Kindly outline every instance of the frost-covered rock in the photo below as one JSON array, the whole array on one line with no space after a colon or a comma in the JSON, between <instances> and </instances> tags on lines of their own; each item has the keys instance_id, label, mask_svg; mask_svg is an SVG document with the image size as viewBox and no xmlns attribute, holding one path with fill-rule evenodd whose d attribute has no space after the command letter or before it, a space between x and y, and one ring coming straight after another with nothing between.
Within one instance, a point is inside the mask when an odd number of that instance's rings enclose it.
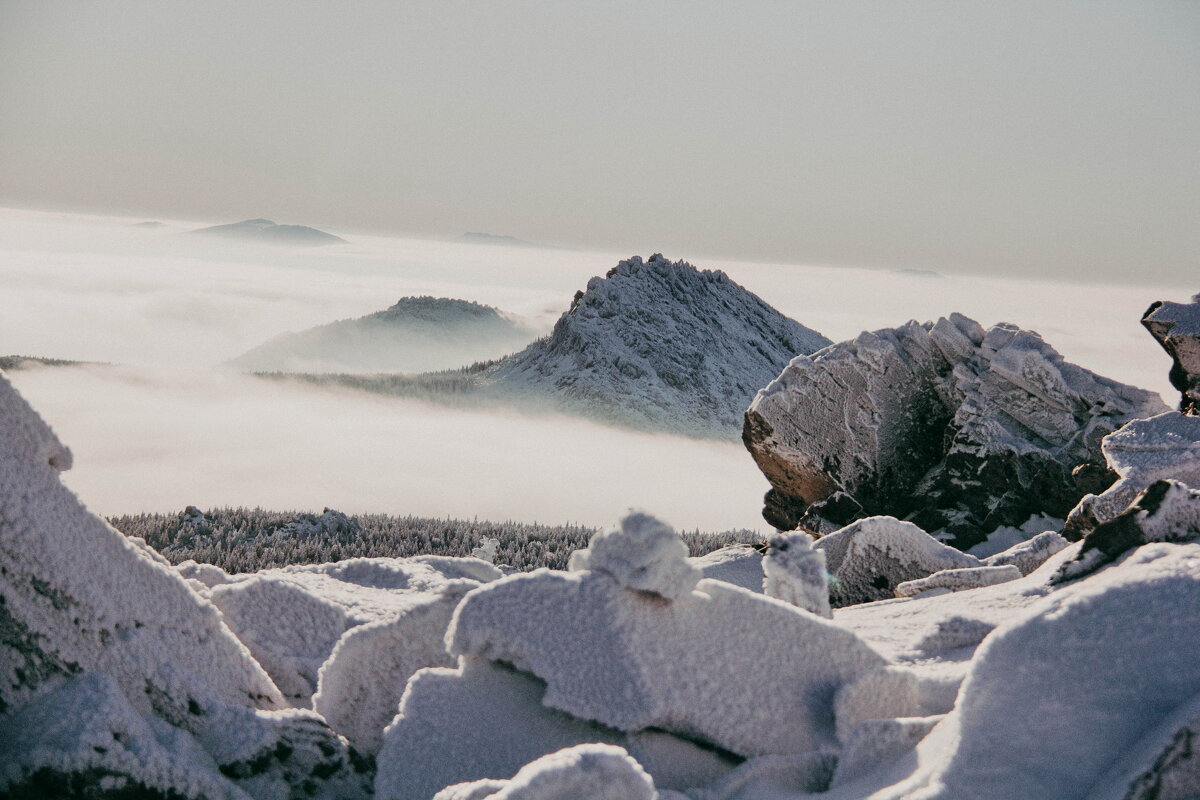
<instances>
[{"instance_id":1,"label":"frost-covered rock","mask_svg":"<svg viewBox=\"0 0 1200 800\"><path fill-rule=\"evenodd\" d=\"M764 756L748 760L712 785L689 792L691 800L749 800L760 798L773 800L824 792L829 788L838 760L835 754L826 751L792 755Z\"/></svg>"},{"instance_id":2,"label":"frost-covered rock","mask_svg":"<svg viewBox=\"0 0 1200 800\"><path fill-rule=\"evenodd\" d=\"M319 713L360 752L374 754L382 742L384 729L395 715L408 679L420 669L428 667L452 667L456 662L446 652L444 639L453 611L464 595L480 583L458 579L450 582L434 597L403 610L396 617L354 627L344 633L320 669L317 693L312 698L313 709Z\"/></svg>"},{"instance_id":3,"label":"frost-covered rock","mask_svg":"<svg viewBox=\"0 0 1200 800\"><path fill-rule=\"evenodd\" d=\"M1069 542L1060 534L1054 531L1045 531L1029 539L1020 542L1005 550L984 559L984 563L989 566L1014 566L1024 575L1028 575L1042 565L1051 556L1068 546Z\"/></svg>"},{"instance_id":4,"label":"frost-covered rock","mask_svg":"<svg viewBox=\"0 0 1200 800\"><path fill-rule=\"evenodd\" d=\"M1076 557L1061 566L1055 577L1056 581L1070 581L1092 572L1111 562L1130 550L1152 542L1186 542L1200 539L1200 493L1176 481L1158 481L1137 496L1127 509L1115 518L1097 527L1085 537Z\"/></svg>"},{"instance_id":5,"label":"frost-covered rock","mask_svg":"<svg viewBox=\"0 0 1200 800\"><path fill-rule=\"evenodd\" d=\"M780 530L802 526L820 532L863 515L888 515L912 520L927 530L947 530L956 535L955 544L965 549L1001 525L1018 526L1034 513L1063 517L1083 494L1071 476L1076 465L1100 462L1099 439L1129 420L1165 411L1157 395L1098 376L1067 362L1035 333L1002 323L987 329L956 313L939 321L876 331L793 360L779 376L757 394L746 413L743 440L772 486L763 515Z\"/></svg>"},{"instance_id":6,"label":"frost-covered rock","mask_svg":"<svg viewBox=\"0 0 1200 800\"><path fill-rule=\"evenodd\" d=\"M479 559L488 563L494 563L497 552L500 545L500 541L493 537L485 537L481 542L480 546L472 550L471 556Z\"/></svg>"},{"instance_id":7,"label":"frost-covered rock","mask_svg":"<svg viewBox=\"0 0 1200 800\"><path fill-rule=\"evenodd\" d=\"M1111 487L1099 494L1085 496L1067 517L1064 534L1068 539L1078 540L1098 526L1113 519L1128 507L1135 497L1153 483L1160 480L1176 480L1200 489L1200 416L1188 416L1173 411L1145 419L1134 420L1103 439L1101 448L1107 464L1119 478Z\"/></svg>"},{"instance_id":8,"label":"frost-covered rock","mask_svg":"<svg viewBox=\"0 0 1200 800\"><path fill-rule=\"evenodd\" d=\"M897 586L903 582L918 579L946 569L957 569L983 566L979 559L941 543L913 524L888 517L871 517L853 523L818 540L812 547L824 555L829 576L830 599L834 608L893 597Z\"/></svg>"},{"instance_id":9,"label":"frost-covered rock","mask_svg":"<svg viewBox=\"0 0 1200 800\"><path fill-rule=\"evenodd\" d=\"M689 558L689 562L698 569L703 579L720 580L756 592L761 592L763 583L763 555L753 546L746 544L734 544L711 552L703 556Z\"/></svg>"},{"instance_id":10,"label":"frost-covered rock","mask_svg":"<svg viewBox=\"0 0 1200 800\"><path fill-rule=\"evenodd\" d=\"M511 780L500 783L487 780L484 791L498 785L502 788L494 793L484 794L471 790L465 794L452 790L439 793L435 799L488 797L494 800L568 800L577 798L591 800L658 800L659 796L650 777L628 753L619 747L602 744L581 744L544 756L522 768Z\"/></svg>"},{"instance_id":11,"label":"frost-covered rock","mask_svg":"<svg viewBox=\"0 0 1200 800\"><path fill-rule=\"evenodd\" d=\"M824 552L813 549L811 537L805 533L778 534L770 539L767 555L762 560L763 594L778 599L822 617L832 617Z\"/></svg>"},{"instance_id":12,"label":"frost-covered rock","mask_svg":"<svg viewBox=\"0 0 1200 800\"><path fill-rule=\"evenodd\" d=\"M469 594L456 611L448 637L450 653L506 662L547 682L545 705L625 731L639 731L653 727L706 741L742 756L807 752L834 741L832 693L843 684L883 664L883 659L854 635L811 614L719 581L700 581L692 592L670 601L659 595L630 590L605 571L562 573L540 570L485 585Z\"/></svg>"},{"instance_id":13,"label":"frost-covered rock","mask_svg":"<svg viewBox=\"0 0 1200 800\"><path fill-rule=\"evenodd\" d=\"M956 615L938 620L914 642L913 648L923 654L934 653L968 647L975 648L996 628L996 624L969 617Z\"/></svg>"},{"instance_id":14,"label":"frost-covered rock","mask_svg":"<svg viewBox=\"0 0 1200 800\"><path fill-rule=\"evenodd\" d=\"M637 512L625 516L618 526L595 534L586 549L576 551L572 554L569 567L571 571L591 570L607 574L625 588L654 593L672 600L690 593L700 578L700 571L688 561L688 548L673 529L648 514Z\"/></svg>"},{"instance_id":15,"label":"frost-covered rock","mask_svg":"<svg viewBox=\"0 0 1200 800\"><path fill-rule=\"evenodd\" d=\"M210 595L229 625L272 677L291 705L307 708L317 687L318 673L343 634L357 626L374 622L393 621L416 606L436 600L452 582L465 580L475 584L500 577L500 572L492 565L477 559L422 556L408 559L388 558L360 558L320 565L299 565L261 571L212 588ZM395 703L384 720L391 718Z\"/></svg>"},{"instance_id":16,"label":"frost-covered rock","mask_svg":"<svg viewBox=\"0 0 1200 800\"><path fill-rule=\"evenodd\" d=\"M993 585L1020 578L1022 574L1020 569L1014 565L1004 565L971 567L958 569L942 570L926 577L900 583L895 587L895 596L900 597L914 597L928 591L940 589L952 592L968 590Z\"/></svg>"},{"instance_id":17,"label":"frost-covered rock","mask_svg":"<svg viewBox=\"0 0 1200 800\"><path fill-rule=\"evenodd\" d=\"M811 353L829 344L829 340L779 313L720 271L701 271L682 261L672 262L657 254L645 261L636 256L621 262L603 278L593 278L558 321L551 335L486 370L482 380L506 391L548 399L562 408L622 424L721 438L736 438L743 412L759 387L769 382L795 355Z\"/></svg>"},{"instance_id":18,"label":"frost-covered rock","mask_svg":"<svg viewBox=\"0 0 1200 800\"><path fill-rule=\"evenodd\" d=\"M0 730L9 731L5 775L21 784L48 764L56 787L86 786L105 775L132 788L166 780L180 797L224 796L212 781L212 767L247 794L262 800L282 799L302 791L315 773L325 778L309 792L314 797L362 798L369 787L370 769L312 712L286 712L280 691L227 627L218 609L190 587L186 579L143 543L125 537L90 512L61 483L57 472L70 466L69 453L0 374L0 548L0 722ZM110 734L129 734L127 745L95 745L108 725ZM39 718L69 719L75 726L42 728ZM98 711L89 718L85 707L91 703Z\"/></svg>"},{"instance_id":19,"label":"frost-covered rock","mask_svg":"<svg viewBox=\"0 0 1200 800\"><path fill-rule=\"evenodd\" d=\"M1182 393L1179 410L1188 414L1200 414L1200 294L1196 294L1188 304L1161 301L1153 303L1143 317L1142 323L1173 359L1173 364L1169 374L1172 385Z\"/></svg>"}]
</instances>

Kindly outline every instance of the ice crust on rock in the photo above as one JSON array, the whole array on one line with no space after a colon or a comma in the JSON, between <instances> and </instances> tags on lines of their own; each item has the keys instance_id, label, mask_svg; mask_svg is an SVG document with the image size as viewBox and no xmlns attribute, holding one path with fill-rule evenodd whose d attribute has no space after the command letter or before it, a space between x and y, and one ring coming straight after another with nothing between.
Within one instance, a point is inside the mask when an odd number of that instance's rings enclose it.
<instances>
[{"instance_id":1,"label":"ice crust on rock","mask_svg":"<svg viewBox=\"0 0 1200 800\"><path fill-rule=\"evenodd\" d=\"M183 576L142 543L127 538L88 511L59 480L58 471L70 465L66 450L0 373L0 541L0 629L0 730L15 723L30 741L61 748L52 757L58 765L80 765L86 771L69 773L67 780L85 781L97 771L127 776L136 783L191 762L197 783L172 783L180 791L206 785L206 763L250 795L265 800L291 796L316 770L325 777L312 796L365 797L370 771L313 712L285 712L281 692L224 623L219 609L191 588ZM70 748L92 746L90 737L110 722L101 718L80 729L78 738L51 733L52 739L35 739L24 727L47 710L82 703L81 697L111 712L111 724L123 725L138 744L84 754ZM6 775L36 770L48 751L19 743Z\"/></svg>"},{"instance_id":2,"label":"ice crust on rock","mask_svg":"<svg viewBox=\"0 0 1200 800\"><path fill-rule=\"evenodd\" d=\"M1068 516L1064 532L1068 538L1079 539L1098 525L1113 519L1126 509L1135 497L1155 481L1172 479L1200 488L1200 416L1189 416L1174 412L1168 412L1145 419L1134 420L1103 439L1101 448L1107 464L1120 478L1102 494L1085 496Z\"/></svg>"},{"instance_id":3,"label":"ice crust on rock","mask_svg":"<svg viewBox=\"0 0 1200 800\"><path fill-rule=\"evenodd\" d=\"M973 567L940 571L926 577L900 583L896 586L895 593L897 597L912 597L933 589L945 589L952 592L962 591L996 584L1020 578L1022 574L1019 568L1014 565L1006 565Z\"/></svg>"},{"instance_id":4,"label":"ice crust on rock","mask_svg":"<svg viewBox=\"0 0 1200 800\"><path fill-rule=\"evenodd\" d=\"M925 577L939 571L983 566L979 559L941 543L912 523L888 517L870 517L853 523L816 541L814 549L824 554L826 567L829 573L830 600L834 608L893 597L897 586L903 582Z\"/></svg>"},{"instance_id":5,"label":"ice crust on rock","mask_svg":"<svg viewBox=\"0 0 1200 800\"><path fill-rule=\"evenodd\" d=\"M768 552L762 561L763 583L763 594L778 599L822 617L832 617L824 552L813 549L811 536L803 533L776 534L769 542Z\"/></svg>"},{"instance_id":6,"label":"ice crust on rock","mask_svg":"<svg viewBox=\"0 0 1200 800\"><path fill-rule=\"evenodd\" d=\"M746 413L743 440L772 486L763 515L780 530L802 526L820 532L861 515L888 515L912 520L928 530L949 530L963 549L1001 525L1018 525L1037 512L1063 517L1082 496L1071 475L1076 466L1100 461L1099 440L1127 421L1166 410L1155 394L1112 381L1067 362L1035 333L1002 323L986 330L960 314L936 321L871 332L796 359L755 397Z\"/></svg>"},{"instance_id":7,"label":"ice crust on rock","mask_svg":"<svg viewBox=\"0 0 1200 800\"><path fill-rule=\"evenodd\" d=\"M1188 414L1200 414L1200 294L1196 294L1188 304L1161 301L1153 303L1143 316L1142 323L1173 359L1173 364L1169 374L1172 385L1182 393L1179 410Z\"/></svg>"},{"instance_id":8,"label":"ice crust on rock","mask_svg":"<svg viewBox=\"0 0 1200 800\"><path fill-rule=\"evenodd\" d=\"M624 517L618 526L595 534L586 549L576 551L572 554L569 567L571 571L591 570L607 574L625 588L653 593L672 600L690 593L700 578L700 571L688 561L688 548L671 527L645 513L635 512Z\"/></svg>"},{"instance_id":9,"label":"ice crust on rock","mask_svg":"<svg viewBox=\"0 0 1200 800\"><path fill-rule=\"evenodd\" d=\"M813 352L830 343L828 339L781 314L720 271L699 270L684 261L670 261L657 254L646 260L636 256L618 263L604 278L592 278L548 336L485 371L483 379L512 392L550 398L563 408L623 424L711 437L736 439L744 410L758 389L772 379L797 354Z\"/></svg>"},{"instance_id":10,"label":"ice crust on rock","mask_svg":"<svg viewBox=\"0 0 1200 800\"><path fill-rule=\"evenodd\" d=\"M701 580L692 592L673 599L627 588L608 573L594 570L564 574L542 569L485 585L469 594L456 610L447 641L452 654L506 662L547 682L545 705L631 733L652 727L706 741L744 757L805 752L834 742L833 693L838 687L885 663L881 657L854 635L818 617L719 581Z\"/></svg>"}]
</instances>

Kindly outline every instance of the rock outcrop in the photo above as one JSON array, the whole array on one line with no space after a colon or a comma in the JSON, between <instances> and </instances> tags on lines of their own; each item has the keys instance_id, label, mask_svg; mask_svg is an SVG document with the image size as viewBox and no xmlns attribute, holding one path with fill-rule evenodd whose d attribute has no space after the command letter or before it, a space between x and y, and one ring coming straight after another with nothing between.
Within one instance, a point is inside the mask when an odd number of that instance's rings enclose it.
<instances>
[{"instance_id":1,"label":"rock outcrop","mask_svg":"<svg viewBox=\"0 0 1200 800\"><path fill-rule=\"evenodd\" d=\"M1200 414L1200 294L1196 294L1189 304L1159 301L1152 304L1143 317L1142 323L1173 359L1173 364L1169 374L1172 385L1181 392L1179 411L1188 414Z\"/></svg>"},{"instance_id":2,"label":"rock outcrop","mask_svg":"<svg viewBox=\"0 0 1200 800\"><path fill-rule=\"evenodd\" d=\"M1018 526L1035 513L1064 517L1083 495L1071 472L1080 465L1100 462L1100 439L1132 419L1158 414L1165 408L1155 394L1101 377L1067 362L1035 333L1002 323L987 330L959 313L935 322L875 331L793 360L778 377L758 393L746 413L742 439L771 484L763 516L779 529L805 528L823 534L864 515L888 515L911 520L926 530L950 532L956 547L967 548L1001 525Z\"/></svg>"},{"instance_id":3,"label":"rock outcrop","mask_svg":"<svg viewBox=\"0 0 1200 800\"><path fill-rule=\"evenodd\" d=\"M637 256L621 262L602 278L594 277L557 322L551 335L493 366L480 377L495 389L550 401L558 408L622 424L718 438L736 438L744 409L756 392L796 355L811 353L828 344L830 340L786 317L719 271L698 270L684 261L673 262L657 254L646 261Z\"/></svg>"}]
</instances>

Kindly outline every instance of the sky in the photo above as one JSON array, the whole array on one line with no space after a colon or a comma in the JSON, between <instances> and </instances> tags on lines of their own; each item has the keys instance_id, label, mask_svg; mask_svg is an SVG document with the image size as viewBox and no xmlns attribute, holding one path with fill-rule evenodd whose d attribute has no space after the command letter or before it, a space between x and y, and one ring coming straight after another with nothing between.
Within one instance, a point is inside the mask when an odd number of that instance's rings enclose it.
<instances>
[{"instance_id":1,"label":"sky","mask_svg":"<svg viewBox=\"0 0 1200 800\"><path fill-rule=\"evenodd\" d=\"M79 2L0 0L0 205L223 221L259 216L346 233L378 232L433 238L480 230L590 250L812 265L926 268L948 272L1162 285L1195 282L1200 244L1200 2L1081 0L1034 2L463 3L459 2Z\"/></svg>"}]
</instances>

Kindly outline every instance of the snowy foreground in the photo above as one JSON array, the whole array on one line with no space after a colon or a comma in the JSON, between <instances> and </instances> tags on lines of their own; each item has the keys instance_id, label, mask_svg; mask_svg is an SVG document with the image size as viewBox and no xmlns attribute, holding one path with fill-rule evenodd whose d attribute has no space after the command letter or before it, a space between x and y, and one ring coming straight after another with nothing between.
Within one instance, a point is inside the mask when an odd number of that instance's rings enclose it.
<instances>
[{"instance_id":1,"label":"snowy foreground","mask_svg":"<svg viewBox=\"0 0 1200 800\"><path fill-rule=\"evenodd\" d=\"M1170 411L1131 421L1104 438L1100 450L1116 482L1073 508L1063 532L1045 531L985 557L951 548L912 523L881 515L861 518L817 540L799 532L778 534L764 553L741 545L692 559L675 531L647 514L632 513L573 555L569 570L506 574L486 542L474 558L355 559L236 575L191 561L178 566L94 516L59 480L71 453L0 373L0 797L383 798L390 800L566 800L576 798L707 800L1007 798L1177 799L1200 796L1200 760L1193 753L1200 725L1200 493L1187 488L1200 482L1200 418Z\"/></svg>"}]
</instances>

